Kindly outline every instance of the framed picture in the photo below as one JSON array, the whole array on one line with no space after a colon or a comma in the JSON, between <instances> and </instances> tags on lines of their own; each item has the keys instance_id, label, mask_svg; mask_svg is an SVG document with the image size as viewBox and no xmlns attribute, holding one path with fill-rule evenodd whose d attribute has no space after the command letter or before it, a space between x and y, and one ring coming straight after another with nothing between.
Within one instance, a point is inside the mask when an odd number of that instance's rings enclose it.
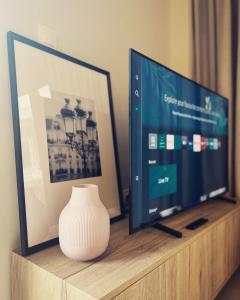
<instances>
[{"instance_id":1,"label":"framed picture","mask_svg":"<svg viewBox=\"0 0 240 300\"><path fill-rule=\"evenodd\" d=\"M124 213L118 158L109 72L103 70L12 32L8 32L8 47L12 102L17 179L20 217L21 241L22 254L27 255L57 243L58 239L58 221L60 213L70 198L72 186L84 183L93 183L99 186L100 198L108 210L112 221L116 221L123 217Z\"/></svg>"}]
</instances>

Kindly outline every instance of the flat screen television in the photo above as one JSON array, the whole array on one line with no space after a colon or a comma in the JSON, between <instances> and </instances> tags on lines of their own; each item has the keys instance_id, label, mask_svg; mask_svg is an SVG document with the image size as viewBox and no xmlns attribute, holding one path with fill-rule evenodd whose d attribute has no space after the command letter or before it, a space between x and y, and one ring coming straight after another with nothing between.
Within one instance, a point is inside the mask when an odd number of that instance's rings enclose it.
<instances>
[{"instance_id":1,"label":"flat screen television","mask_svg":"<svg viewBox=\"0 0 240 300\"><path fill-rule=\"evenodd\" d=\"M225 193L228 188L228 102L226 98L208 89L149 58L131 49L130 54L130 234L155 222L173 215L181 211Z\"/></svg>"}]
</instances>

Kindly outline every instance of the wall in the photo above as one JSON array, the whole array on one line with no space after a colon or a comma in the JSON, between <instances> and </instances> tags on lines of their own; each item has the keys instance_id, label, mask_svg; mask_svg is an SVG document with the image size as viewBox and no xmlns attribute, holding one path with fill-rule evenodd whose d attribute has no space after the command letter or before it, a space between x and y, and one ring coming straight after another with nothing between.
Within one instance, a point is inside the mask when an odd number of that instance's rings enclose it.
<instances>
[{"instance_id":1,"label":"wall","mask_svg":"<svg viewBox=\"0 0 240 300\"><path fill-rule=\"evenodd\" d=\"M58 42L57 46L59 50L108 70L111 72L115 114L120 155L121 171L124 189L128 187L128 56L129 47L137 49L166 65L171 67L185 75L190 76L190 48L191 44L190 33L190 0L124 0L120 1L112 0L91 0L87 1L81 0L42 0L34 1L0 0L0 135L1 139L0 156L0 164L1 168L0 179L1 202L0 219L0 300L9 300L10 254L11 250L19 246L19 225L18 215L13 136L7 55L6 36L7 31L11 30L33 39L37 40L37 28L38 22L56 30Z\"/></svg>"},{"instance_id":2,"label":"wall","mask_svg":"<svg viewBox=\"0 0 240 300\"><path fill-rule=\"evenodd\" d=\"M192 71L192 30L191 17L192 19L191 1L187 0L179 0L181 1L174 0L169 1L169 21L170 19L168 31L170 32L169 37L169 59L168 66L178 72L188 77L191 77Z\"/></svg>"}]
</instances>

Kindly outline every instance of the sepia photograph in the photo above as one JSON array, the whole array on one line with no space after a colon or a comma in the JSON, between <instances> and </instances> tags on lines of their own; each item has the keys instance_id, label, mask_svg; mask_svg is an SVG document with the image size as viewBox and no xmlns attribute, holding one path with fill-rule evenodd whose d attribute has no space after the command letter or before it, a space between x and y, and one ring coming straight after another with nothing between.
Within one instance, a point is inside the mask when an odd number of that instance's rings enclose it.
<instances>
[{"instance_id":1,"label":"sepia photograph","mask_svg":"<svg viewBox=\"0 0 240 300\"><path fill-rule=\"evenodd\" d=\"M96 113L94 107L94 102L91 100L76 96L64 95L60 93L54 93L56 99L51 99L45 98L46 129L48 149L49 168L51 183L69 180L101 176L101 168L96 117Z\"/></svg>"}]
</instances>

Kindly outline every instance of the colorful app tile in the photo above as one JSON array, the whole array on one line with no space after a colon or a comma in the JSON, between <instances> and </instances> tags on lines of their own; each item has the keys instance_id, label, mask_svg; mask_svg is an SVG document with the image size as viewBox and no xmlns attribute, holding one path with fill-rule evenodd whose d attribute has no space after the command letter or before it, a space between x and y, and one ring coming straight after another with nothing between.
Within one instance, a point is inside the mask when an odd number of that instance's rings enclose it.
<instances>
[{"instance_id":1,"label":"colorful app tile","mask_svg":"<svg viewBox=\"0 0 240 300\"><path fill-rule=\"evenodd\" d=\"M202 151L206 150L207 146L207 141L206 137L201 137L201 149Z\"/></svg>"},{"instance_id":2,"label":"colorful app tile","mask_svg":"<svg viewBox=\"0 0 240 300\"><path fill-rule=\"evenodd\" d=\"M151 133L149 133L148 138L149 145L149 149L157 149L157 134Z\"/></svg>"},{"instance_id":3,"label":"colorful app tile","mask_svg":"<svg viewBox=\"0 0 240 300\"><path fill-rule=\"evenodd\" d=\"M213 140L213 148L214 150L218 150L218 140L219 139L215 138Z\"/></svg>"},{"instance_id":4,"label":"colorful app tile","mask_svg":"<svg viewBox=\"0 0 240 300\"><path fill-rule=\"evenodd\" d=\"M175 135L174 138L174 149L178 150L181 149L182 144L182 140L180 135Z\"/></svg>"},{"instance_id":5,"label":"colorful app tile","mask_svg":"<svg viewBox=\"0 0 240 300\"><path fill-rule=\"evenodd\" d=\"M207 141L207 148L211 150L214 150L214 139L212 138L208 138Z\"/></svg>"},{"instance_id":6,"label":"colorful app tile","mask_svg":"<svg viewBox=\"0 0 240 300\"><path fill-rule=\"evenodd\" d=\"M188 137L188 142L187 149L189 150L193 150L193 137L191 136L192 137Z\"/></svg>"},{"instance_id":7,"label":"colorful app tile","mask_svg":"<svg viewBox=\"0 0 240 300\"><path fill-rule=\"evenodd\" d=\"M166 135L164 134L159 134L158 137L158 149L166 149Z\"/></svg>"},{"instance_id":8,"label":"colorful app tile","mask_svg":"<svg viewBox=\"0 0 240 300\"><path fill-rule=\"evenodd\" d=\"M183 149L187 149L188 147L188 137L186 136L182 136L182 147Z\"/></svg>"},{"instance_id":9,"label":"colorful app tile","mask_svg":"<svg viewBox=\"0 0 240 300\"><path fill-rule=\"evenodd\" d=\"M195 134L193 136L193 151L196 152L201 152L201 135Z\"/></svg>"},{"instance_id":10,"label":"colorful app tile","mask_svg":"<svg viewBox=\"0 0 240 300\"><path fill-rule=\"evenodd\" d=\"M174 135L167 134L166 137L166 148L169 150L173 150L174 148Z\"/></svg>"}]
</instances>

